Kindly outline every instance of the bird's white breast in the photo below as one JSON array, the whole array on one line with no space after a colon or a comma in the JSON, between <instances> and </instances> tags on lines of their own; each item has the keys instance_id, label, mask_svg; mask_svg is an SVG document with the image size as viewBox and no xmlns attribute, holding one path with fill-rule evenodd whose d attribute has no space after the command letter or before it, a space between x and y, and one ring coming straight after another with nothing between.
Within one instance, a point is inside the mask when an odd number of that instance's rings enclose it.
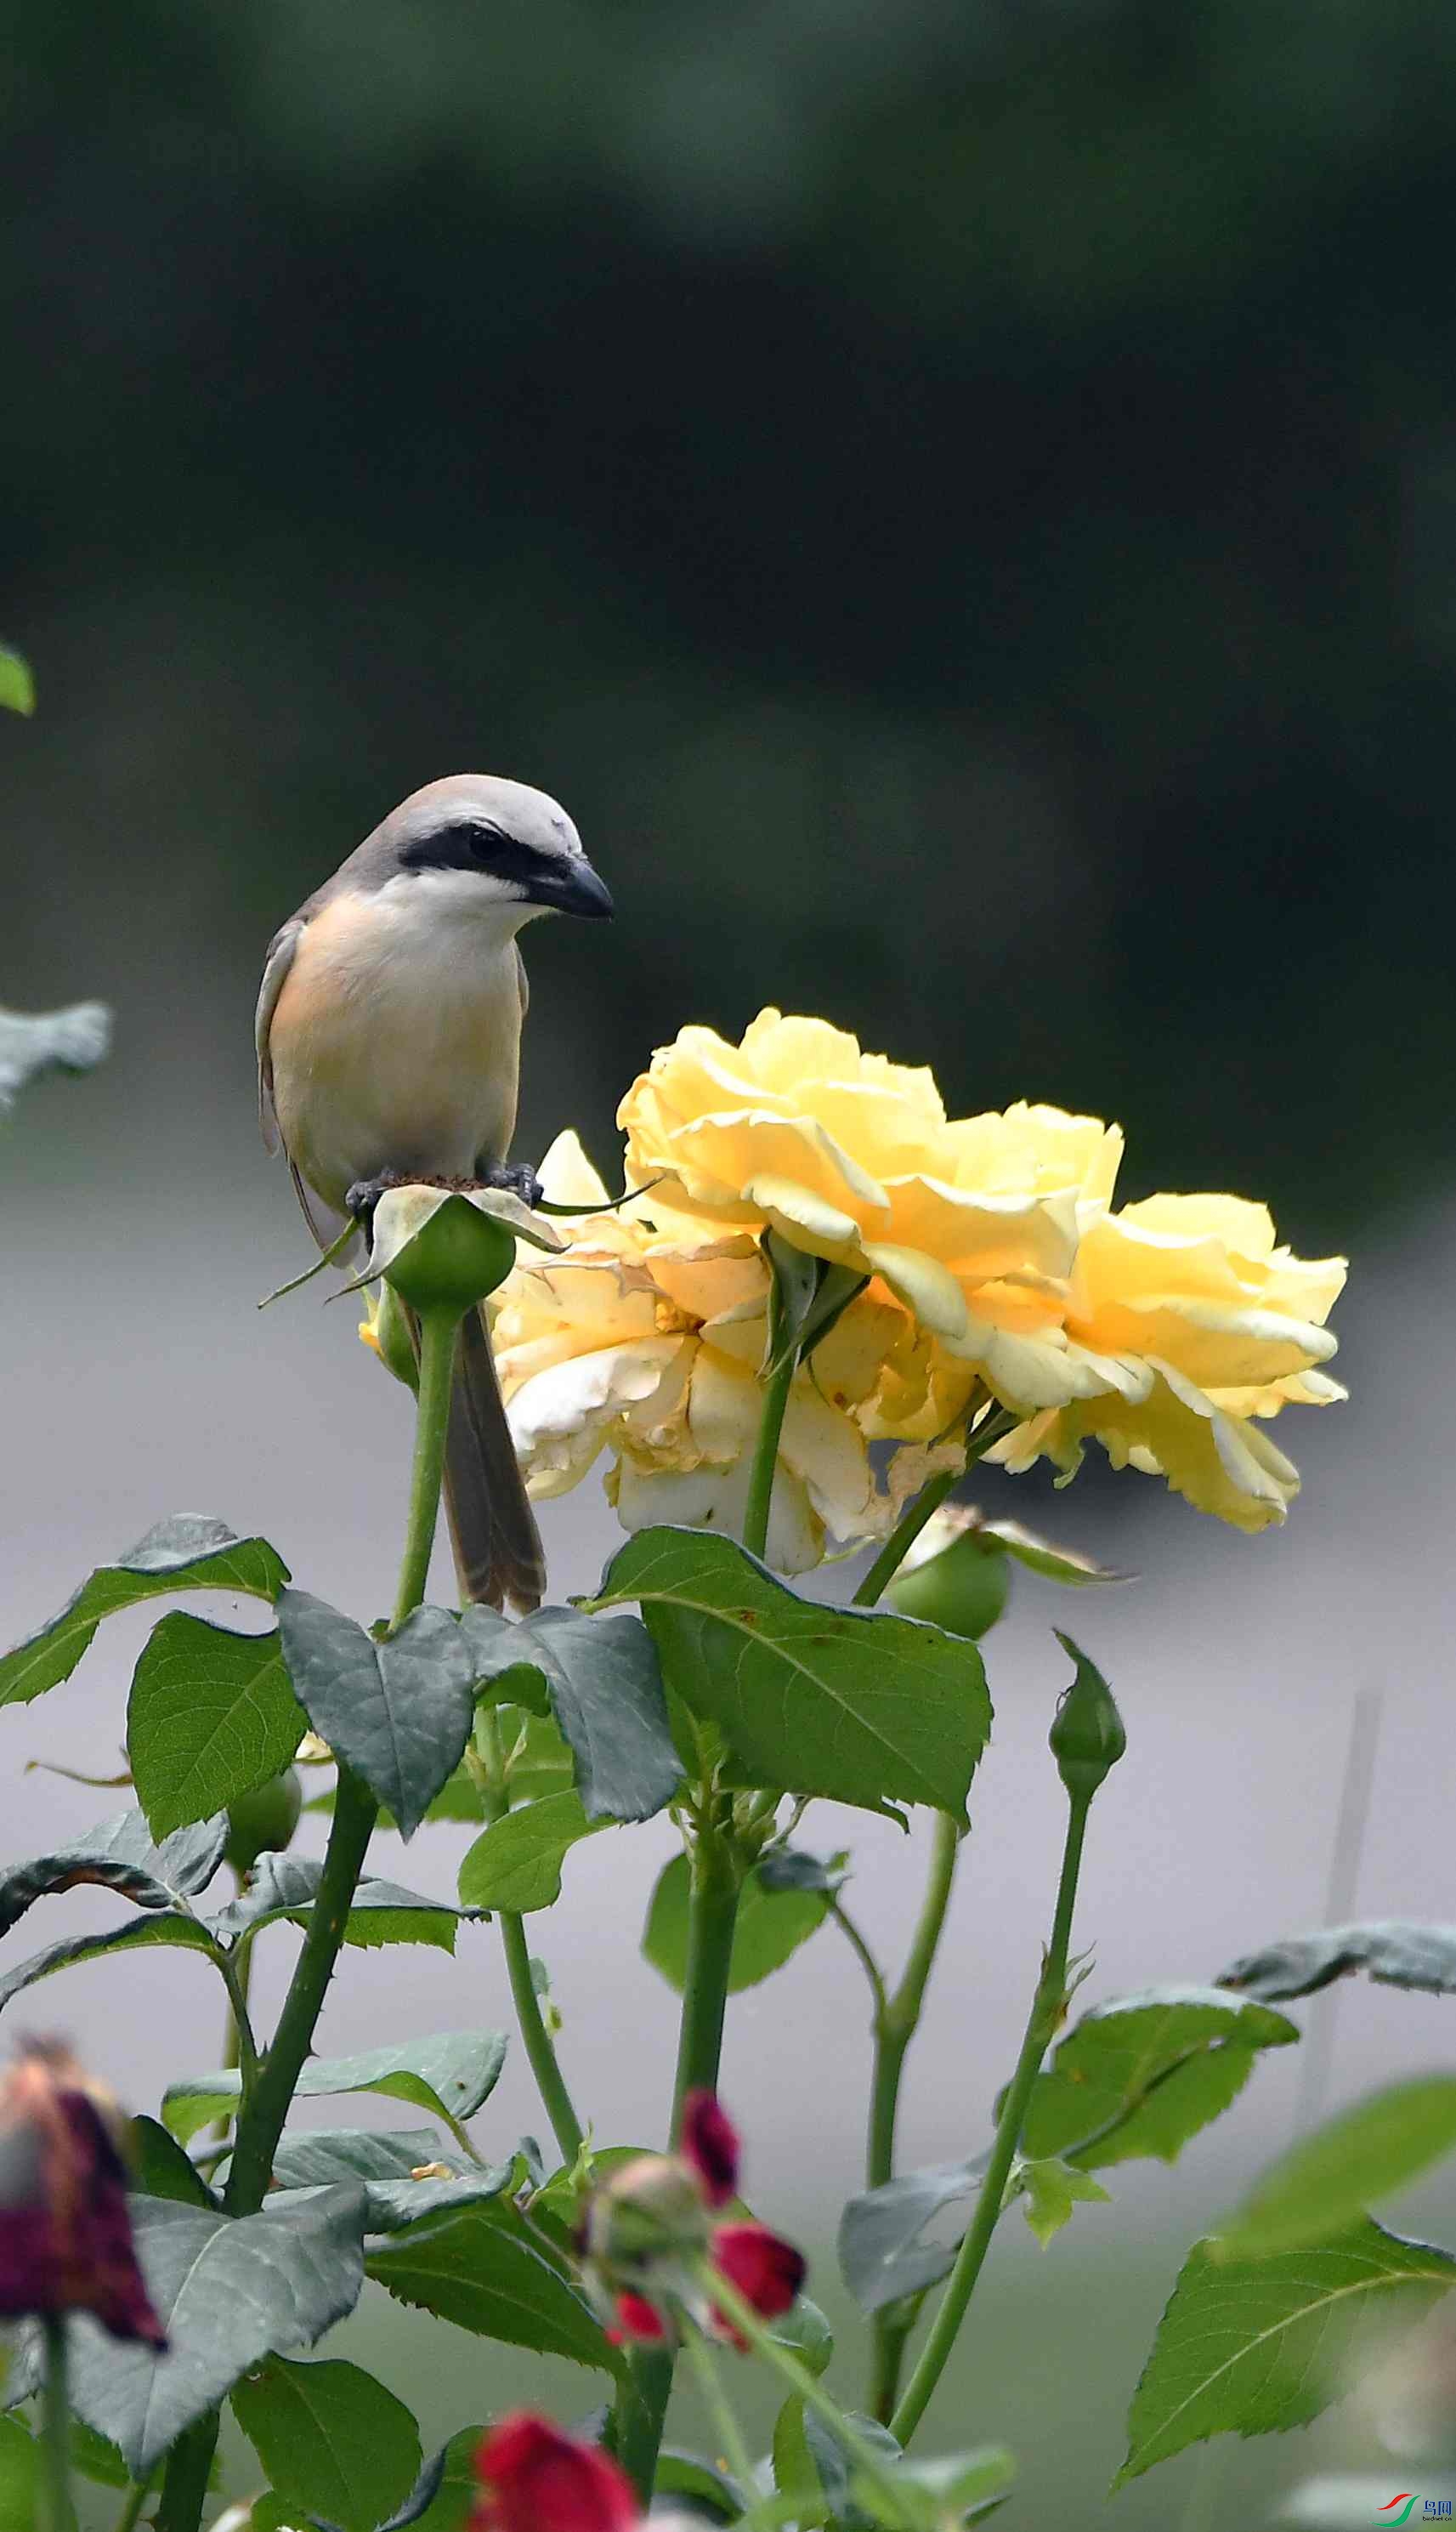
<instances>
[{"instance_id":1,"label":"bird's white breast","mask_svg":"<svg viewBox=\"0 0 1456 2532\"><path fill-rule=\"evenodd\" d=\"M284 1142L306 1180L336 1209L353 1182L389 1170L468 1177L482 1160L504 1158L515 1125L522 1006L515 936L532 908L495 894L468 872L404 873L373 893L333 896L308 923L275 1008L270 1033L276 1106Z\"/></svg>"}]
</instances>

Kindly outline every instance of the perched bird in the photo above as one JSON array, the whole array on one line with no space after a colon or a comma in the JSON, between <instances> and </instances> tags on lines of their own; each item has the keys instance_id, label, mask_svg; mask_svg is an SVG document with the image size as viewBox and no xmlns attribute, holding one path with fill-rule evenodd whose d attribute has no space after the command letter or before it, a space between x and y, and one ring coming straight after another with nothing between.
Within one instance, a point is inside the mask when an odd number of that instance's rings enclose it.
<instances>
[{"instance_id":1,"label":"perched bird","mask_svg":"<svg viewBox=\"0 0 1456 2532\"><path fill-rule=\"evenodd\" d=\"M332 1242L348 1214L364 1212L379 1180L460 1179L532 1190L531 1173L507 1166L517 1108L521 1034L529 994L517 937L526 923L550 910L603 918L613 907L568 815L547 795L511 779L468 774L429 782L394 810L273 938L255 1014L260 1114L266 1147L284 1149L304 1213L321 1246ZM471 1598L527 1611L538 1605L545 1582L541 1544L503 1410L483 1313L475 1311L462 1323L448 1438L445 1491L462 1586Z\"/></svg>"}]
</instances>

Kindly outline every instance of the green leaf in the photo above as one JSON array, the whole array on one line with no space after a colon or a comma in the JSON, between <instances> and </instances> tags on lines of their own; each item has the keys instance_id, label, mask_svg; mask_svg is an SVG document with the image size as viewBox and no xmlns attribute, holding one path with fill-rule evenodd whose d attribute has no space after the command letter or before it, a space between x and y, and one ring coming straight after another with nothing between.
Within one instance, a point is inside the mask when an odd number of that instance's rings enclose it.
<instances>
[{"instance_id":1,"label":"green leaf","mask_svg":"<svg viewBox=\"0 0 1456 2532\"><path fill-rule=\"evenodd\" d=\"M428 1606L415 1611L397 1635L377 1643L355 1621L309 1594L288 1589L278 1599L279 1634L290 1679L310 1723L387 1808L406 1839L418 1828L427 1809L462 1759L473 1720L473 1665L454 1616Z\"/></svg>"},{"instance_id":2,"label":"green leaf","mask_svg":"<svg viewBox=\"0 0 1456 2532\"><path fill-rule=\"evenodd\" d=\"M131 2127L136 2189L148 2197L163 2198L214 2211L218 2204L205 2179L177 2141L156 2121L143 2114L132 2118Z\"/></svg>"},{"instance_id":3,"label":"green leaf","mask_svg":"<svg viewBox=\"0 0 1456 2532\"><path fill-rule=\"evenodd\" d=\"M1076 2202L1108 2202L1109 2193L1089 2174L1053 2157L1021 2162L1016 2176L1026 2199L1025 2213L1031 2228L1044 2250L1069 2220Z\"/></svg>"},{"instance_id":4,"label":"green leaf","mask_svg":"<svg viewBox=\"0 0 1456 2532\"><path fill-rule=\"evenodd\" d=\"M135 1672L128 1707L127 1744L140 1802L157 1837L190 1822L209 1817L281 1771L291 1761L308 1727L282 1659L277 1632L245 1636L177 1610L164 1617L151 1634Z\"/></svg>"},{"instance_id":5,"label":"green leaf","mask_svg":"<svg viewBox=\"0 0 1456 2532\"><path fill-rule=\"evenodd\" d=\"M379 2532L406 2532L407 2526L418 2525L420 2532L463 2532L480 2494L475 2461L485 2428L477 2425L459 2430L443 2447L425 2461L414 2489L400 2507L381 2528Z\"/></svg>"},{"instance_id":6,"label":"green leaf","mask_svg":"<svg viewBox=\"0 0 1456 2532\"><path fill-rule=\"evenodd\" d=\"M610 2347L594 2315L512 2204L496 2201L460 2210L408 2228L370 2256L366 2273L401 2302L427 2310L474 2333L614 2372L621 2370L617 2352Z\"/></svg>"},{"instance_id":7,"label":"green leaf","mask_svg":"<svg viewBox=\"0 0 1456 2532\"><path fill-rule=\"evenodd\" d=\"M0 1933L9 1931L36 1900L83 1884L108 1887L144 1910L173 1911L206 1885L221 1864L227 1833L225 1816L185 1828L156 1845L141 1813L135 1810L115 1815L49 1854L13 1867L0 1877Z\"/></svg>"},{"instance_id":8,"label":"green leaf","mask_svg":"<svg viewBox=\"0 0 1456 2532\"><path fill-rule=\"evenodd\" d=\"M1337 2113L1280 2158L1209 2242L1209 2256L1217 2262L1259 2258L1313 2246L1342 2232L1372 2203L1404 2187L1456 2148L1456 2076L1435 2076L1399 2082Z\"/></svg>"},{"instance_id":9,"label":"green leaf","mask_svg":"<svg viewBox=\"0 0 1456 2532\"><path fill-rule=\"evenodd\" d=\"M774 2425L771 2446L771 2463L775 2488L785 2500L794 2501L795 2519L808 2532L829 2521L829 2507L805 2433L806 2410L803 2394L793 2393L783 2402Z\"/></svg>"},{"instance_id":10,"label":"green leaf","mask_svg":"<svg viewBox=\"0 0 1456 2532\"><path fill-rule=\"evenodd\" d=\"M506 1775L512 1798L519 1803L538 1800L549 1794L570 1789L575 1784L575 1763L569 1748L550 1714L540 1716L504 1705L497 1709L503 1743L506 1747ZM478 1799L475 1818L481 1817Z\"/></svg>"},{"instance_id":11,"label":"green leaf","mask_svg":"<svg viewBox=\"0 0 1456 2532\"><path fill-rule=\"evenodd\" d=\"M0 2532L30 2532L42 2518L40 2504L39 2448L28 2428L13 2414L0 2417Z\"/></svg>"},{"instance_id":12,"label":"green leaf","mask_svg":"<svg viewBox=\"0 0 1456 2532\"><path fill-rule=\"evenodd\" d=\"M803 2423L805 2442L835 2524L857 2532L878 2520L878 2512L867 2513L858 2497L858 2467L853 2456L814 2410L806 2407ZM846 2416L864 2444L890 2463L899 2463L902 2448L888 2429L877 2421L849 2410Z\"/></svg>"},{"instance_id":13,"label":"green leaf","mask_svg":"<svg viewBox=\"0 0 1456 2532\"><path fill-rule=\"evenodd\" d=\"M351 2363L336 2360L303 2363L274 2356L234 2387L233 2411L279 2495L348 2532L368 2532L408 2497L419 2477L422 2455L418 2428L412 2412L376 2379Z\"/></svg>"},{"instance_id":14,"label":"green leaf","mask_svg":"<svg viewBox=\"0 0 1456 2532\"><path fill-rule=\"evenodd\" d=\"M71 2456L73 2469L93 2483L116 2489L129 2487L131 2476L120 2450L107 2439L98 2435L80 2420L72 2418ZM208 2487L214 2483L209 2475Z\"/></svg>"},{"instance_id":15,"label":"green leaf","mask_svg":"<svg viewBox=\"0 0 1456 2532\"><path fill-rule=\"evenodd\" d=\"M1314 1993L1338 1978L1364 1970L1374 1982L1431 1993L1456 1993L1456 1926L1399 1921L1374 1921L1297 1935L1241 1958L1222 1974L1217 1984L1273 2002Z\"/></svg>"},{"instance_id":16,"label":"green leaf","mask_svg":"<svg viewBox=\"0 0 1456 2532\"><path fill-rule=\"evenodd\" d=\"M69 1677L85 1651L103 1618L153 1596L201 1589L242 1592L272 1601L289 1574L275 1550L260 1537L238 1538L221 1521L179 1515L157 1525L113 1564L98 1568L54 1619L0 1659L0 1703L27 1702Z\"/></svg>"},{"instance_id":17,"label":"green leaf","mask_svg":"<svg viewBox=\"0 0 1456 2532\"><path fill-rule=\"evenodd\" d=\"M0 1980L0 2011L16 1996L61 1969L123 1953L159 1946L200 1950L215 1967L220 1967L217 1952L206 1929L192 1919L159 1911L98 1934L64 1938L20 1962Z\"/></svg>"},{"instance_id":18,"label":"green leaf","mask_svg":"<svg viewBox=\"0 0 1456 2532\"><path fill-rule=\"evenodd\" d=\"M507 2047L503 2034L473 2030L414 2040L337 2060L308 2060L296 2087L296 2099L368 2092L408 2101L453 2126L472 2117L495 2086ZM184 2144L203 2126L231 2111L242 2096L238 2070L222 2070L172 2085L163 2097L162 2115L167 2127Z\"/></svg>"},{"instance_id":19,"label":"green leaf","mask_svg":"<svg viewBox=\"0 0 1456 2532\"><path fill-rule=\"evenodd\" d=\"M514 1625L478 1606L466 1610L460 1622L479 1682L492 1681L497 1698L508 1697L538 1713L548 1709L572 1754L578 1790L589 1819L641 1820L655 1814L673 1798L681 1778L681 1761L671 1735L657 1651L642 1620L627 1614L592 1617L573 1608L549 1608ZM532 1694L532 1677L540 1681L543 1695Z\"/></svg>"},{"instance_id":20,"label":"green leaf","mask_svg":"<svg viewBox=\"0 0 1456 2532\"><path fill-rule=\"evenodd\" d=\"M26 717L33 715L35 700L32 674L28 664L21 655L8 647L0 645L0 706Z\"/></svg>"},{"instance_id":21,"label":"green leaf","mask_svg":"<svg viewBox=\"0 0 1456 2532\"><path fill-rule=\"evenodd\" d=\"M1052 1543L1011 1520L982 1522L973 1522L980 1539L988 1544L992 1542L1012 1559L1038 1576L1073 1587L1131 1582L1137 1578L1127 1571L1106 1567L1087 1554Z\"/></svg>"},{"instance_id":22,"label":"green leaf","mask_svg":"<svg viewBox=\"0 0 1456 2532\"><path fill-rule=\"evenodd\" d=\"M708 1532L656 1526L637 1533L607 1566L599 1602L640 1601L673 1694L700 1719L715 1724L754 1783L884 1812L896 1801L927 1804L964 1822L966 1794L992 1719L980 1655L973 1643L917 1621L804 1601L731 1539Z\"/></svg>"},{"instance_id":23,"label":"green leaf","mask_svg":"<svg viewBox=\"0 0 1456 2532\"><path fill-rule=\"evenodd\" d=\"M364 1949L397 1943L426 1943L453 1953L462 1912L451 1903L437 1900L371 1876L359 1882L344 1931L345 1942ZM320 1861L270 1851L260 1858L248 1889L212 1921L213 1931L226 1940L284 1920L303 1925L316 1896L322 1869Z\"/></svg>"},{"instance_id":24,"label":"green leaf","mask_svg":"<svg viewBox=\"0 0 1456 2532\"><path fill-rule=\"evenodd\" d=\"M966 2521L978 2521L1000 2507L1018 2475L1015 2458L1007 2448L987 2446L956 2454L912 2460L907 2456L894 2461L889 2472L905 2521L919 2532L943 2532ZM877 2493L861 2472L854 2479L855 2494L877 2521Z\"/></svg>"},{"instance_id":25,"label":"green leaf","mask_svg":"<svg viewBox=\"0 0 1456 2532\"><path fill-rule=\"evenodd\" d=\"M370 2232L394 2232L447 2208L496 2197L519 2179L517 2158L493 2166L466 2165L449 2178L416 2179L413 2172L441 2160L439 2142L432 2131L303 2131L285 2132L272 2159L276 2185L293 2190L355 2180L364 2185Z\"/></svg>"},{"instance_id":26,"label":"green leaf","mask_svg":"<svg viewBox=\"0 0 1456 2532\"><path fill-rule=\"evenodd\" d=\"M165 2199L133 2198L132 2213L140 2256L153 2303L169 2333L169 2350L161 2357L137 2342L115 2342L84 2315L71 2323L73 2401L83 2420L118 2446L134 2476L144 2476L184 2428L217 2404L241 2376L266 2354L309 2343L353 2308L362 2286L364 2192L350 2187L330 2189L238 2219Z\"/></svg>"},{"instance_id":27,"label":"green leaf","mask_svg":"<svg viewBox=\"0 0 1456 2532\"><path fill-rule=\"evenodd\" d=\"M735 2522L745 2511L748 2498L729 2474L713 2463L696 2455L666 2448L660 2455L654 2481L654 2493L661 2498L684 2500L688 2510L714 2523L727 2524Z\"/></svg>"},{"instance_id":28,"label":"green leaf","mask_svg":"<svg viewBox=\"0 0 1456 2532\"><path fill-rule=\"evenodd\" d=\"M1172 1985L1148 1989L1092 2008L1073 2027L1033 2088L1021 2145L1029 2159L1056 2156L1087 2168L1101 2168L1141 2156L1172 2161L1190 2139L1228 2106L1247 2081L1258 2050L1296 2042L1299 2031L1285 2016L1215 1989Z\"/></svg>"},{"instance_id":29,"label":"green leaf","mask_svg":"<svg viewBox=\"0 0 1456 2532\"><path fill-rule=\"evenodd\" d=\"M1246 2262L1214 2262L1207 2242L1195 2244L1163 2315L1129 2414L1129 2451L1114 2489L1196 2443L1225 2431L1250 2436L1304 2426L1346 2394L1354 2380L1358 2342L1373 2324L1382 2342L1419 2323L1456 2280L1456 2259L1446 2252L1394 2235L1368 2218L1319 2248Z\"/></svg>"},{"instance_id":30,"label":"green leaf","mask_svg":"<svg viewBox=\"0 0 1456 2532\"><path fill-rule=\"evenodd\" d=\"M817 2378L825 2372L833 2356L834 2335L826 2315L809 2296L801 2294L789 2311L772 2324L768 2334L775 2342L796 2354L809 2371Z\"/></svg>"},{"instance_id":31,"label":"green leaf","mask_svg":"<svg viewBox=\"0 0 1456 2532\"><path fill-rule=\"evenodd\" d=\"M946 2210L970 2199L980 2185L985 2155L973 2159L912 2171L849 2200L842 2213L838 2238L839 2265L850 2292L861 2309L869 2314L936 2282L953 2267L960 2229L930 2243L923 2239L929 2225Z\"/></svg>"},{"instance_id":32,"label":"green leaf","mask_svg":"<svg viewBox=\"0 0 1456 2532\"><path fill-rule=\"evenodd\" d=\"M467 1908L507 1908L514 1916L524 1916L530 1908L552 1908L561 1895L561 1865L570 1850L610 1822L588 1819L580 1793L549 1794L539 1803L528 1803L487 1827L468 1851L460 1866L460 1897Z\"/></svg>"},{"instance_id":33,"label":"green leaf","mask_svg":"<svg viewBox=\"0 0 1456 2532\"><path fill-rule=\"evenodd\" d=\"M824 1891L799 1888L775 1889L765 1883L761 1867L755 1867L744 1879L734 1935L728 1982L729 1993L754 1985L784 1965L822 1924L829 1905ZM691 1873L687 1857L679 1854L665 1866L654 1888L643 1942L644 1956L680 1994L686 1979Z\"/></svg>"}]
</instances>

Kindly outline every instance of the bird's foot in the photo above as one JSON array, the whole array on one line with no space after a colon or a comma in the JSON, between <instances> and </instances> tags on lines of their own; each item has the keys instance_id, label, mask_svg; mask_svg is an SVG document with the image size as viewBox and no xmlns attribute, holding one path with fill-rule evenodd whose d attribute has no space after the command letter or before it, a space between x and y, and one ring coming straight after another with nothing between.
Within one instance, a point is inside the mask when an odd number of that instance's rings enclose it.
<instances>
[{"instance_id":1,"label":"bird's foot","mask_svg":"<svg viewBox=\"0 0 1456 2532\"><path fill-rule=\"evenodd\" d=\"M527 1208L533 1209L539 1204L543 1191L540 1180L528 1163L500 1163L491 1165L481 1175L477 1183L482 1186L503 1191L516 1196Z\"/></svg>"},{"instance_id":2,"label":"bird's foot","mask_svg":"<svg viewBox=\"0 0 1456 2532\"><path fill-rule=\"evenodd\" d=\"M348 1214L367 1233L371 1232L373 1214L379 1200L388 1190L419 1182L413 1174L386 1170L373 1177L354 1182L346 1193L345 1204Z\"/></svg>"}]
</instances>

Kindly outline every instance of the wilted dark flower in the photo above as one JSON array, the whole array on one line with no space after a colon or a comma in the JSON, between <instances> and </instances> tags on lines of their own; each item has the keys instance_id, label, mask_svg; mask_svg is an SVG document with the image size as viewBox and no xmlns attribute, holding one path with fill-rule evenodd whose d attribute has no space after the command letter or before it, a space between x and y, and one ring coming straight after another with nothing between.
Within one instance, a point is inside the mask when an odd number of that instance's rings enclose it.
<instances>
[{"instance_id":1,"label":"wilted dark flower","mask_svg":"<svg viewBox=\"0 0 1456 2532\"><path fill-rule=\"evenodd\" d=\"M136 2257L127 2199L127 2175L120 2149L123 2117L108 2092L88 2078L64 2045L35 2043L0 2080L0 2316L89 2312L112 2335L165 2348L166 2334L150 2303Z\"/></svg>"},{"instance_id":2,"label":"wilted dark flower","mask_svg":"<svg viewBox=\"0 0 1456 2532\"><path fill-rule=\"evenodd\" d=\"M470 2532L633 2532L641 2513L633 2487L618 2464L598 2447L564 2435L545 2418L521 2411L503 2419L484 2437L475 2459L481 2492L471 2516Z\"/></svg>"}]
</instances>

